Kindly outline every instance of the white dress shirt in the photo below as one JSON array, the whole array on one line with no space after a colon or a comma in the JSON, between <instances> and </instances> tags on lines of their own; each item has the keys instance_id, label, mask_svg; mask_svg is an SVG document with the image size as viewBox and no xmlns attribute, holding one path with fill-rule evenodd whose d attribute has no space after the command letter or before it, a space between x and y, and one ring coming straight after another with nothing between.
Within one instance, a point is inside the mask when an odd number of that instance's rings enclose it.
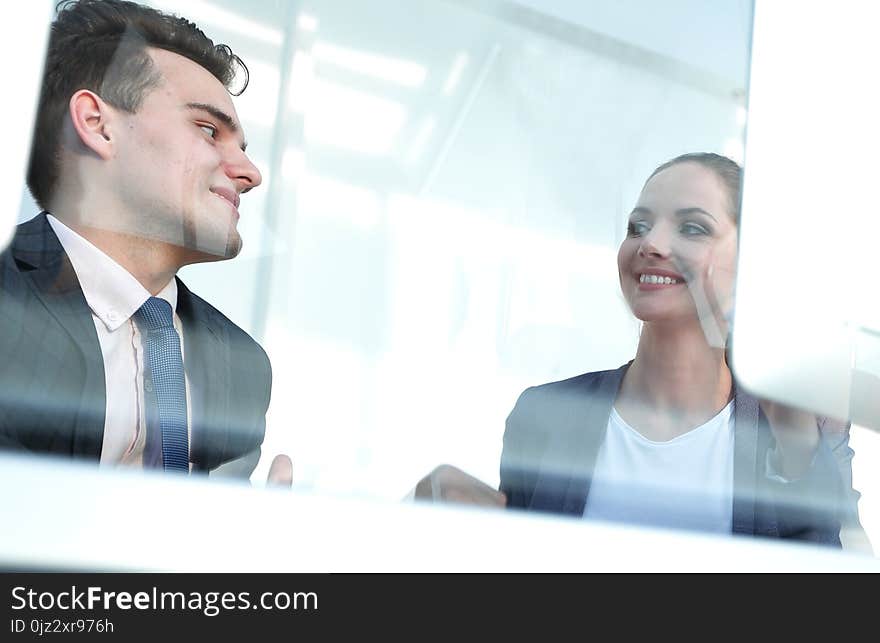
<instances>
[{"instance_id":1,"label":"white dress shirt","mask_svg":"<svg viewBox=\"0 0 880 643\"><path fill-rule=\"evenodd\" d=\"M144 358L140 332L132 316L151 295L131 274L102 251L50 214L47 218L73 266L86 301L91 311L104 363L106 399L106 413L100 462L102 466L142 466L146 429L143 385L144 373ZM173 322L181 343L181 351L185 360L182 325L176 311L177 295L177 281L173 278L156 296L167 301L174 312ZM190 388L188 378L186 384L188 432L191 432Z\"/></svg>"}]
</instances>

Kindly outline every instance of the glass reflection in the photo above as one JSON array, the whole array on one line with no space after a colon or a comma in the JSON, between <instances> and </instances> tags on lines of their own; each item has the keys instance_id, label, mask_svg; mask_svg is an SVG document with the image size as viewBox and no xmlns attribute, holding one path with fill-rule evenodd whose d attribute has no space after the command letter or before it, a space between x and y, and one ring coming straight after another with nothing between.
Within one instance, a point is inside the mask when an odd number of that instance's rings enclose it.
<instances>
[{"instance_id":1,"label":"glass reflection","mask_svg":"<svg viewBox=\"0 0 880 643\"><path fill-rule=\"evenodd\" d=\"M614 262L628 215L647 175L657 162L688 150L717 150L741 162L751 1L658 5L647 2L420 2L412 13L389 1L363 3L333 1L253 4L246 12L232 2L156 5L199 16L216 40L233 42L251 69L251 86L236 104L265 185L242 202L239 230L245 243L236 261L185 268L182 278L262 344L272 361L273 383L263 454L251 479L262 483L275 453L292 454L298 489L396 500L436 462L451 461L497 489L505 419L518 394L531 384L614 367L635 355L640 329L620 292Z\"/></svg>"}]
</instances>

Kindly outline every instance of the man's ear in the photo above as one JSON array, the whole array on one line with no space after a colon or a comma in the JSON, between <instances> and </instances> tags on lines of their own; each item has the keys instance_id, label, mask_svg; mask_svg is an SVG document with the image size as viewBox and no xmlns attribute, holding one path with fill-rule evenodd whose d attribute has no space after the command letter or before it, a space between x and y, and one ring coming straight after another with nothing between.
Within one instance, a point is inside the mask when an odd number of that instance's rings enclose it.
<instances>
[{"instance_id":1,"label":"man's ear","mask_svg":"<svg viewBox=\"0 0 880 643\"><path fill-rule=\"evenodd\" d=\"M69 102L69 113L74 130L80 142L101 158L107 160L113 155L112 125L114 110L96 94L90 90L82 89L72 95Z\"/></svg>"}]
</instances>

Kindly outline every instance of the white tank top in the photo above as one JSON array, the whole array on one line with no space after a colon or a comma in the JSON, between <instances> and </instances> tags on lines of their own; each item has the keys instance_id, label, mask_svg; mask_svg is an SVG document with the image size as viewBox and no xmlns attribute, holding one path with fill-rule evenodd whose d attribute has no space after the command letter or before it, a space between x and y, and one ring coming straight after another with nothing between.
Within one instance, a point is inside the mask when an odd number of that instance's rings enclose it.
<instances>
[{"instance_id":1,"label":"white tank top","mask_svg":"<svg viewBox=\"0 0 880 643\"><path fill-rule=\"evenodd\" d=\"M609 419L605 439L600 448L584 514L586 519L617 521L649 526L723 533L731 533L732 523L734 431L731 402L709 421L669 441L657 442L649 440L627 424L613 408Z\"/></svg>"}]
</instances>

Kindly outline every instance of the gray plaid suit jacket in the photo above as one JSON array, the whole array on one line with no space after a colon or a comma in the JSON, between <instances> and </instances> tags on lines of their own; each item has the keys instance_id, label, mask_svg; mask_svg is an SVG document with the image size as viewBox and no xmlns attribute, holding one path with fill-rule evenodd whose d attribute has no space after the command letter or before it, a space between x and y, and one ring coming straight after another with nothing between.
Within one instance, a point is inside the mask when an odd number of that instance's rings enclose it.
<instances>
[{"instance_id":1,"label":"gray plaid suit jacket","mask_svg":"<svg viewBox=\"0 0 880 643\"><path fill-rule=\"evenodd\" d=\"M0 255L0 448L88 459L97 462L101 454L106 403L103 361L92 317L71 264L44 213L19 226L10 246ZM178 314L182 321L191 404L191 458L195 470L207 471L258 449L263 439L271 386L271 369L267 355L255 341L212 306L189 291L178 278Z\"/></svg>"}]
</instances>

